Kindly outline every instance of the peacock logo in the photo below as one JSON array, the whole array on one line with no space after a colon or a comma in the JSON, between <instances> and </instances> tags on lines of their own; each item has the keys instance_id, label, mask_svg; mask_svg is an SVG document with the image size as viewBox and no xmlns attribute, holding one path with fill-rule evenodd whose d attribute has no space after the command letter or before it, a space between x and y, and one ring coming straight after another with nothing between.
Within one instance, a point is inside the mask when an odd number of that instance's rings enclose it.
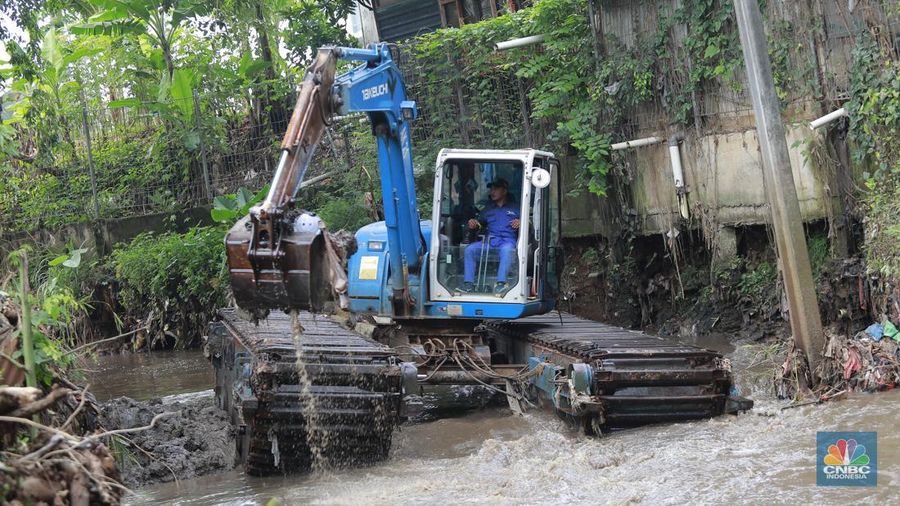
<instances>
[{"instance_id":1,"label":"peacock logo","mask_svg":"<svg viewBox=\"0 0 900 506\"><path fill-rule=\"evenodd\" d=\"M877 434L873 432L818 432L816 438L817 486L877 486Z\"/></svg>"},{"instance_id":2,"label":"peacock logo","mask_svg":"<svg viewBox=\"0 0 900 506\"><path fill-rule=\"evenodd\" d=\"M865 466L870 463L870 459L866 452L866 447L857 443L856 439L838 439L836 443L828 446L828 453L824 458L824 465L829 466Z\"/></svg>"}]
</instances>

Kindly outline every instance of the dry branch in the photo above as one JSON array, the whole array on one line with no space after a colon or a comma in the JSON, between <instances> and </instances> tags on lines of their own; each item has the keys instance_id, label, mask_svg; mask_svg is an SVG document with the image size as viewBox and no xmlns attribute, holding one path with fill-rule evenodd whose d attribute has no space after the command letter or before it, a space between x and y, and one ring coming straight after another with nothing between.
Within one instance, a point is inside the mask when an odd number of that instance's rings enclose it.
<instances>
[{"instance_id":1,"label":"dry branch","mask_svg":"<svg viewBox=\"0 0 900 506\"><path fill-rule=\"evenodd\" d=\"M131 335L141 331L148 330L150 326L144 326L125 333L112 337L87 343L73 349L69 352L74 354L78 352L83 349L97 345L117 340Z\"/></svg>"},{"instance_id":2,"label":"dry branch","mask_svg":"<svg viewBox=\"0 0 900 506\"><path fill-rule=\"evenodd\" d=\"M64 388L57 388L53 390L43 398L20 407L9 414L10 416L24 418L43 411L54 405L59 399L71 393L71 390Z\"/></svg>"},{"instance_id":3,"label":"dry branch","mask_svg":"<svg viewBox=\"0 0 900 506\"><path fill-rule=\"evenodd\" d=\"M86 385L82 390L80 394L80 398L79 403L75 410L71 414L63 424L61 427L62 430L66 430L69 426L76 418L83 408L85 404L87 391L89 385Z\"/></svg>"},{"instance_id":4,"label":"dry branch","mask_svg":"<svg viewBox=\"0 0 900 506\"><path fill-rule=\"evenodd\" d=\"M113 430L90 436L85 439L85 441L97 439L110 436L144 431L153 428L158 420L165 417L177 414L177 412L168 412L160 413L154 416L149 425L139 427Z\"/></svg>"}]
</instances>

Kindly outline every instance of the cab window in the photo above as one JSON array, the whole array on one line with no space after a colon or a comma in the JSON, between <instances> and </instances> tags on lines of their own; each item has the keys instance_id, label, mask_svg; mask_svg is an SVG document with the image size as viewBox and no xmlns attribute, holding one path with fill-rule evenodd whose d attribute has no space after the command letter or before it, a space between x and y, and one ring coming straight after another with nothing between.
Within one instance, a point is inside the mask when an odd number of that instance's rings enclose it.
<instances>
[{"instance_id":1,"label":"cab window","mask_svg":"<svg viewBox=\"0 0 900 506\"><path fill-rule=\"evenodd\" d=\"M503 296L518 284L518 257L517 245L519 234L523 171L522 162L504 161L448 160L442 170L439 232L440 242L438 253L438 282L453 295L479 294Z\"/></svg>"}]
</instances>

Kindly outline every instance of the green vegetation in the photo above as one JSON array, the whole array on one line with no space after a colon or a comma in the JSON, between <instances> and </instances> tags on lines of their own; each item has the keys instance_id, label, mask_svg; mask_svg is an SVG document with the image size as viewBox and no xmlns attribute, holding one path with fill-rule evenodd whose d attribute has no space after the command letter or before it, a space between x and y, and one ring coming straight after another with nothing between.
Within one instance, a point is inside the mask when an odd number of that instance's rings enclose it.
<instances>
[{"instance_id":1,"label":"green vegetation","mask_svg":"<svg viewBox=\"0 0 900 506\"><path fill-rule=\"evenodd\" d=\"M113 252L99 268L107 272L117 281L120 318L131 327L148 326L149 347L173 347L180 348L196 345L199 333L214 316L215 311L227 304L229 295L227 271L223 238L230 226L248 213L250 208L263 200L268 190L264 188L254 193L242 188L234 194L218 196L210 215L219 225L193 227L183 233L168 232L160 234L147 232L140 234L128 243L117 245Z\"/></svg>"},{"instance_id":2,"label":"green vegetation","mask_svg":"<svg viewBox=\"0 0 900 506\"><path fill-rule=\"evenodd\" d=\"M213 201L213 217L220 226L194 228L185 233L144 234L117 248L111 257L71 266L83 253L77 245L33 261L36 318L43 336L77 347L76 330L89 311L86 295L100 279L116 279L126 325L151 324L154 339L190 336L227 297L221 238L227 228L265 194L240 191L232 198L206 195L200 177L200 144L205 144L209 168L229 183L213 190L217 196L243 184L258 188L270 175L294 89L316 46L327 43L353 44L341 24L356 2L315 0L89 0L78 2L27 0L0 6L28 38L0 29L0 88L3 104L0 126L0 220L4 232L51 228L91 218L93 210L82 114L88 113L100 219L164 212ZM730 0L684 0L676 4L644 2L657 16L636 20L632 41L599 31L589 23L587 0L536 0L532 7L481 22L426 34L400 46L401 68L422 115L413 128L415 166L421 209L428 209L434 156L441 147L515 148L529 143L578 160L574 190L605 195L610 173L628 176L626 162L610 152L610 142L634 137L640 114L661 116L670 132L703 126L702 99L738 89L741 57ZM854 168L864 173L865 188L858 196L865 206L866 252L869 269L894 278L900 271L900 70L891 43L876 33L858 36L850 77L850 131ZM319 213L332 229L354 229L380 218L380 189L374 145L368 125L345 121L321 146L309 176L328 176L300 194L302 206ZM825 94L816 76L814 59L802 57L823 33L817 21L791 23L774 19L768 22L773 71L782 101ZM758 301L774 298L777 275L773 262L739 263L712 275L712 288L700 286L705 272L684 271L683 284L711 298ZM587 249L581 263L609 263L614 286L624 286L638 270L629 250L618 264L595 249ZM544 34L544 44L499 52L492 50L497 41L534 34ZM821 274L828 259L828 239L816 236L809 241L814 273ZM626 249L637 217L623 216Z\"/></svg>"},{"instance_id":3,"label":"green vegetation","mask_svg":"<svg viewBox=\"0 0 900 506\"><path fill-rule=\"evenodd\" d=\"M164 212L210 201L203 194L199 145L204 142L211 170L218 169L229 185L249 171L261 171L268 155L270 168L276 151L274 142L282 131L293 100L293 89L314 47L329 41L352 45L342 26L347 15L355 6L355 0L229 0L224 2L143 0L62 2L20 0L0 6L22 32L0 30L0 92L3 114L0 120L0 215L4 232L57 226L89 219L94 214L83 113L90 129L101 219ZM292 48L285 59L277 48L281 47ZM256 160L236 157L251 152ZM234 191L232 185L217 190ZM302 22L282 23L283 18Z\"/></svg>"},{"instance_id":4,"label":"green vegetation","mask_svg":"<svg viewBox=\"0 0 900 506\"><path fill-rule=\"evenodd\" d=\"M199 145L202 138L213 162L241 174L272 169L277 139L291 104L290 93L317 45L333 42L352 45L342 26L344 17L355 8L355 0L229 0L224 2L139 0L91 0L71 5L36 1L37 14L6 10L34 42L26 44L7 33L3 39L10 62L2 71L9 90L0 137L7 160L0 163L0 216L15 229L52 227L91 216L90 188L80 127L81 102L106 117L89 118L93 126L112 131L94 139L101 217L167 211L197 203L200 193ZM438 148L449 146L520 147L524 142L579 156L574 192L585 190L604 196L610 171L626 171L624 161L613 157L609 142L632 137L634 116L656 109L664 111L675 128L701 124L701 96L740 86L734 74L742 62L730 0L684 0L676 8L662 2L627 41L591 27L587 0L538 0L530 8L477 23L425 34L402 46L401 66L424 117L415 126L415 167L426 182ZM377 217L378 185L368 183L376 171L370 135L361 125L346 125L346 138L332 140L335 145L354 154L351 167L339 156L321 155L315 171L320 174L339 168L318 190L328 196L312 206L337 227L363 224L363 216ZM812 20L800 27L772 18L769 35L774 71L782 100L817 91L813 59L795 56L821 30ZM543 45L496 53L492 44L515 36L545 34ZM249 153L269 158L269 164L241 164L229 165L236 154ZM193 90L199 92L200 124L194 116ZM874 74L861 72L854 79L871 79Z\"/></svg>"},{"instance_id":5,"label":"green vegetation","mask_svg":"<svg viewBox=\"0 0 900 506\"><path fill-rule=\"evenodd\" d=\"M212 219L217 222L231 225L239 219L247 215L253 206L264 200L269 188L268 185L254 194L244 188L240 188L234 195L219 196L214 199L211 215Z\"/></svg>"},{"instance_id":6,"label":"green vegetation","mask_svg":"<svg viewBox=\"0 0 900 506\"><path fill-rule=\"evenodd\" d=\"M824 271L832 257L828 237L824 234L816 234L807 238L807 242L808 250L812 272L814 279L818 279Z\"/></svg>"},{"instance_id":7,"label":"green vegetation","mask_svg":"<svg viewBox=\"0 0 900 506\"><path fill-rule=\"evenodd\" d=\"M82 294L74 285L83 268L82 255L87 251L83 249L73 249L52 258L37 256L27 247L13 252L8 259L11 267L24 274L16 277L2 290L10 294L20 294L23 290L22 281L28 279L24 289L31 312L28 316L33 351L34 375L39 385L49 387L59 371L66 371L73 365L75 356L68 351L78 343L77 336L87 318L90 309L88 296ZM15 361L28 365L32 358L26 358L23 345L11 356ZM19 307L24 307L20 296L17 301Z\"/></svg>"},{"instance_id":8,"label":"green vegetation","mask_svg":"<svg viewBox=\"0 0 900 506\"><path fill-rule=\"evenodd\" d=\"M497 94L515 93L500 82L517 84L527 91L534 130L547 130L546 144L560 154L574 147L581 161L577 187L605 196L608 173L613 167L609 146L611 137L626 134L628 116L643 106L652 105L661 93L668 98L661 104L679 126L696 123L695 94L717 81L734 84L734 72L741 62L731 2L719 0L685 0L678 9L668 12L662 7L657 28L642 34L629 46L612 36L596 42L590 25L586 0L544 0L516 13L453 29L442 30L417 38L414 49L422 67L415 69L428 92L417 95L421 108L431 112L430 124L436 141L451 138L458 143L467 143L455 117L456 111L440 104L454 103L454 85L469 91L466 106L481 132L480 142L496 147L518 147L524 134L519 111L506 111L497 100ZM493 50L494 42L535 34L546 35L540 51L527 48L498 53ZM680 41L688 58L680 56L674 46L676 23L687 29ZM444 76L461 76L448 83ZM489 117L481 111L494 111Z\"/></svg>"},{"instance_id":9,"label":"green vegetation","mask_svg":"<svg viewBox=\"0 0 900 506\"><path fill-rule=\"evenodd\" d=\"M747 302L748 306L755 307L761 306L763 302L768 301L778 294L774 289L778 276L776 267L774 263L766 261L762 261L746 270L741 276L737 288L737 293L743 301Z\"/></svg>"},{"instance_id":10,"label":"green vegetation","mask_svg":"<svg viewBox=\"0 0 900 506\"><path fill-rule=\"evenodd\" d=\"M215 310L226 304L227 272L225 268L223 239L224 231L221 227L196 227L183 234L171 233L159 234L143 233L129 243L118 248L112 254L110 263L116 278L120 283L119 299L127 319L149 325L153 341L175 339L166 346L184 347L191 345L197 331L210 321ZM150 342L152 348L157 342Z\"/></svg>"},{"instance_id":11,"label":"green vegetation","mask_svg":"<svg viewBox=\"0 0 900 506\"><path fill-rule=\"evenodd\" d=\"M854 144L853 159L865 169L864 175L866 190L864 197L866 207L865 248L869 270L890 277L900 277L900 143L897 136L900 131L900 62L891 58L889 45L864 36L853 53L853 71L851 75L851 99L848 105L850 113L850 136Z\"/></svg>"}]
</instances>

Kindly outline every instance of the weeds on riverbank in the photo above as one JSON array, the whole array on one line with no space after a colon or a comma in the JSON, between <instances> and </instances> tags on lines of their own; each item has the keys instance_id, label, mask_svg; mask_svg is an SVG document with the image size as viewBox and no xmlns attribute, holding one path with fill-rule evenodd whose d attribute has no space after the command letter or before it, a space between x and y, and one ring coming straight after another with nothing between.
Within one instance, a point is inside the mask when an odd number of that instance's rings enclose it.
<instances>
[{"instance_id":1,"label":"weeds on riverbank","mask_svg":"<svg viewBox=\"0 0 900 506\"><path fill-rule=\"evenodd\" d=\"M226 304L228 283L223 240L225 232L222 227L195 227L185 233L141 234L129 243L116 249L108 261L118 283L118 302L121 306L123 319L127 325L134 327L149 327L147 345L151 348L185 348L196 344L202 330L213 317L215 311ZM141 347L144 343L136 342L136 347Z\"/></svg>"}]
</instances>

